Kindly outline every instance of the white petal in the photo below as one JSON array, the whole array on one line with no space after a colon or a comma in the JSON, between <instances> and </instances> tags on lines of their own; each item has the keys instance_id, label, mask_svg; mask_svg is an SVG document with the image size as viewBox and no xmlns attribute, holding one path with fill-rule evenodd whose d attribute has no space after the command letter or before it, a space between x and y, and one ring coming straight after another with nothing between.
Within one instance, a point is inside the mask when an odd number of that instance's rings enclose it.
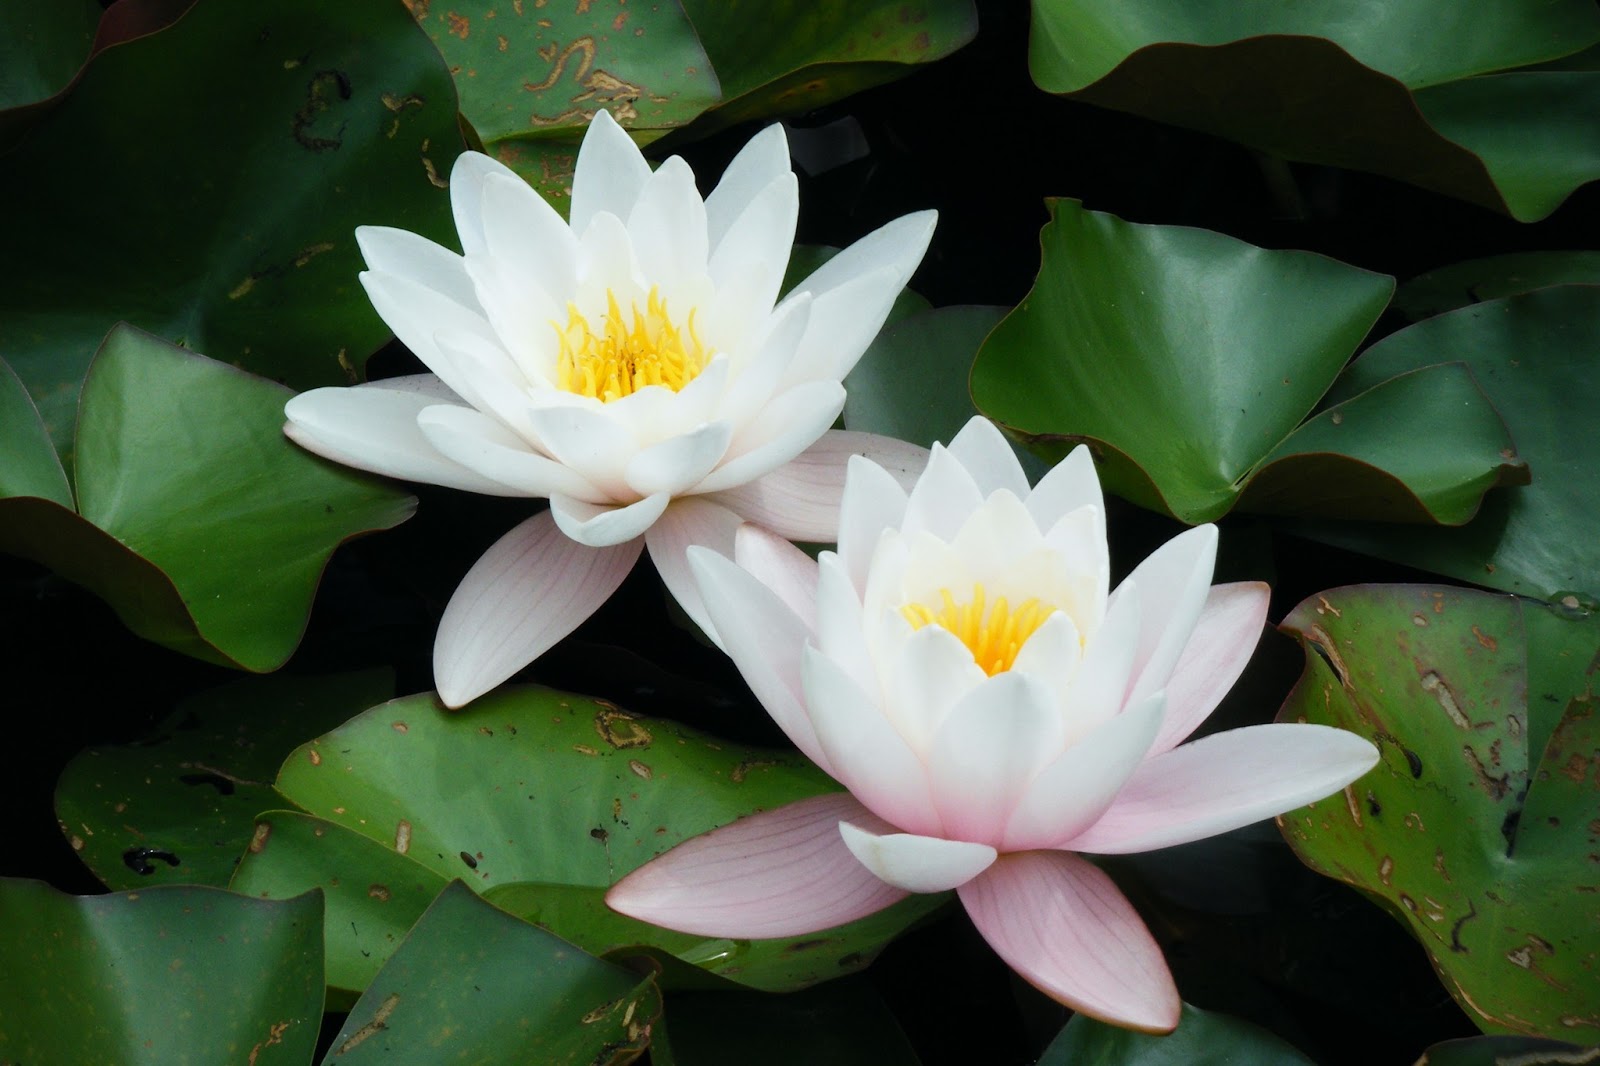
<instances>
[{"instance_id":1,"label":"white petal","mask_svg":"<svg viewBox=\"0 0 1600 1066\"><path fill-rule=\"evenodd\" d=\"M368 269L405 278L438 292L455 302L471 308L477 302L474 287L466 273L462 256L415 233L402 229L377 226L357 226L355 236Z\"/></svg>"},{"instance_id":2,"label":"white petal","mask_svg":"<svg viewBox=\"0 0 1600 1066\"><path fill-rule=\"evenodd\" d=\"M1081 663L1068 691L1065 705L1069 718L1069 735L1077 737L1122 711L1129 689L1142 626L1139 596L1123 596L1110 608L1100 626L1088 639L1083 648Z\"/></svg>"},{"instance_id":3,"label":"white petal","mask_svg":"<svg viewBox=\"0 0 1600 1066\"><path fill-rule=\"evenodd\" d=\"M418 428L417 417L422 410L440 402L434 395L368 385L345 388L319 388L294 396L285 405L285 434L305 449L342 464L382 475L497 496L520 496L524 493L489 479L445 457L429 443Z\"/></svg>"},{"instance_id":4,"label":"white petal","mask_svg":"<svg viewBox=\"0 0 1600 1066\"><path fill-rule=\"evenodd\" d=\"M641 495L661 494L678 495L690 490L707 476L723 458L732 436L732 427L727 421L705 423L691 432L645 448L628 460L624 476L629 487Z\"/></svg>"},{"instance_id":5,"label":"white petal","mask_svg":"<svg viewBox=\"0 0 1600 1066\"><path fill-rule=\"evenodd\" d=\"M762 706L802 753L831 776L837 776L818 740L805 706L800 662L810 634L801 619L773 592L749 573L708 548L694 547L686 553L708 616L727 636L722 645Z\"/></svg>"},{"instance_id":6,"label":"white petal","mask_svg":"<svg viewBox=\"0 0 1600 1066\"><path fill-rule=\"evenodd\" d=\"M873 463L887 464L897 470L919 472L927 464L927 449L879 435L855 431L831 430L789 463L757 479L717 494L717 498L750 520L794 540L833 543L840 535L843 492L847 477L847 466L858 457L869 457ZM890 497L904 499L905 492L895 484Z\"/></svg>"},{"instance_id":7,"label":"white petal","mask_svg":"<svg viewBox=\"0 0 1600 1066\"><path fill-rule=\"evenodd\" d=\"M1068 742L1087 729L1080 726L1077 710L1069 700L1073 681L1080 667L1084 653L1080 633L1072 616L1067 611L1059 610L1052 613L1024 642L1015 657L1011 669L1037 678L1051 690L1058 707L1063 709Z\"/></svg>"},{"instance_id":8,"label":"white petal","mask_svg":"<svg viewBox=\"0 0 1600 1066\"><path fill-rule=\"evenodd\" d=\"M903 285L898 275L890 270L881 270L851 280L840 286L821 293L792 292L780 307L801 296L810 295L812 310L807 329L785 373L784 385L792 385L813 380L843 380L876 336Z\"/></svg>"},{"instance_id":9,"label":"white petal","mask_svg":"<svg viewBox=\"0 0 1600 1066\"><path fill-rule=\"evenodd\" d=\"M816 270L795 288L796 292L802 291L818 294L829 292L864 276L887 269L899 277L889 296L891 302L919 264L932 237L937 220L937 212L920 211L896 219L854 242Z\"/></svg>"},{"instance_id":10,"label":"white petal","mask_svg":"<svg viewBox=\"0 0 1600 1066\"><path fill-rule=\"evenodd\" d=\"M543 512L514 527L482 556L457 587L442 617L434 648L434 676L440 697L447 706L459 707L495 687L571 632L607 599L632 568L642 546L638 541L601 549L588 548L559 533L549 512Z\"/></svg>"},{"instance_id":11,"label":"white petal","mask_svg":"<svg viewBox=\"0 0 1600 1066\"><path fill-rule=\"evenodd\" d=\"M1355 733L1320 725L1277 723L1238 729L1205 737L1144 760L1101 819L1060 846L1073 850L1106 854L1122 854L1156 849L1197 840L1268 818L1335 793L1373 768L1379 759L1377 748Z\"/></svg>"},{"instance_id":12,"label":"white petal","mask_svg":"<svg viewBox=\"0 0 1600 1066\"><path fill-rule=\"evenodd\" d=\"M661 517L644 534L652 560L667 589L689 617L720 648L722 643L705 608L687 554L691 546L699 546L725 557L732 557L735 533L741 521L739 516L719 505L689 496L673 500Z\"/></svg>"},{"instance_id":13,"label":"white petal","mask_svg":"<svg viewBox=\"0 0 1600 1066\"><path fill-rule=\"evenodd\" d=\"M502 260L484 255L465 259L465 269L473 283L476 300L497 336L497 347L509 353L523 378L550 387L553 382L559 344L557 327L567 321L566 309ZM435 331L436 341L441 331Z\"/></svg>"},{"instance_id":14,"label":"white petal","mask_svg":"<svg viewBox=\"0 0 1600 1066\"><path fill-rule=\"evenodd\" d=\"M1187 530L1163 545L1136 567L1126 580L1136 586L1141 600L1141 643L1135 662L1135 680L1128 699L1140 699L1151 692L1165 687L1199 616L1209 591L1215 560L1217 540L1216 526L1207 524Z\"/></svg>"},{"instance_id":15,"label":"white petal","mask_svg":"<svg viewBox=\"0 0 1600 1066\"><path fill-rule=\"evenodd\" d=\"M818 558L818 578L816 594L816 643L821 652L841 668L865 691L877 692L880 684L862 627L863 613L860 599L835 552L822 551Z\"/></svg>"},{"instance_id":16,"label":"white petal","mask_svg":"<svg viewBox=\"0 0 1600 1066\"><path fill-rule=\"evenodd\" d=\"M809 646L803 653L801 672L806 698L806 707L819 742L833 773L868 809L904 831L921 835L944 836L943 828L932 801L926 769L874 703L839 665Z\"/></svg>"},{"instance_id":17,"label":"white petal","mask_svg":"<svg viewBox=\"0 0 1600 1066\"><path fill-rule=\"evenodd\" d=\"M487 248L481 206L481 201L484 184L491 177L508 177L517 181L523 180L502 163L482 153L467 151L458 156L452 168L449 183L454 221L466 255L482 254Z\"/></svg>"},{"instance_id":18,"label":"white petal","mask_svg":"<svg viewBox=\"0 0 1600 1066\"><path fill-rule=\"evenodd\" d=\"M1079 445L1042 477L1025 500L1040 529L1048 530L1064 516L1083 507L1093 507L1103 514L1104 501L1091 454L1087 446Z\"/></svg>"},{"instance_id":19,"label":"white petal","mask_svg":"<svg viewBox=\"0 0 1600 1066\"><path fill-rule=\"evenodd\" d=\"M433 405L419 413L416 420L422 434L439 453L502 486L503 494L542 497L559 494L594 503L607 503L609 499L569 468L532 450L528 444L497 421L471 408Z\"/></svg>"},{"instance_id":20,"label":"white petal","mask_svg":"<svg viewBox=\"0 0 1600 1066\"><path fill-rule=\"evenodd\" d=\"M613 293L624 308L632 303L643 303L648 292L648 285L639 269L634 250L623 220L610 212L600 212L580 235L577 285L574 300L580 311L596 324L605 316L608 292Z\"/></svg>"},{"instance_id":21,"label":"white petal","mask_svg":"<svg viewBox=\"0 0 1600 1066\"><path fill-rule=\"evenodd\" d=\"M580 147L575 167L569 216L573 232L584 235L597 214L606 211L622 219L628 216L650 176L650 168L633 142L606 111L598 111L592 120Z\"/></svg>"},{"instance_id":22,"label":"white petal","mask_svg":"<svg viewBox=\"0 0 1600 1066\"><path fill-rule=\"evenodd\" d=\"M844 389L836 382L817 382L790 389L776 397L738 432L728 450L729 458L698 485L698 492L713 492L735 487L771 472L794 459L814 443L827 431L843 407Z\"/></svg>"},{"instance_id":23,"label":"white petal","mask_svg":"<svg viewBox=\"0 0 1600 1066\"><path fill-rule=\"evenodd\" d=\"M553 458L577 471L587 481L617 499L625 499L630 492L624 473L629 462L639 449L639 443L627 424L607 413L574 406L563 406L532 409L526 416L538 439Z\"/></svg>"},{"instance_id":24,"label":"white petal","mask_svg":"<svg viewBox=\"0 0 1600 1066\"><path fill-rule=\"evenodd\" d=\"M1212 586L1192 635L1177 663L1167 688L1168 705L1162 729L1152 747L1152 755L1164 752L1183 742L1208 717L1242 673L1262 634L1271 593L1263 582L1242 582Z\"/></svg>"},{"instance_id":25,"label":"white petal","mask_svg":"<svg viewBox=\"0 0 1600 1066\"><path fill-rule=\"evenodd\" d=\"M887 529L899 527L903 521L908 500L907 493L884 467L865 459L852 459L849 463L843 496L841 501L838 540L838 555L859 595L865 592L868 569L882 534Z\"/></svg>"},{"instance_id":26,"label":"white petal","mask_svg":"<svg viewBox=\"0 0 1600 1066\"><path fill-rule=\"evenodd\" d=\"M793 174L786 173L775 180L748 205L708 261L710 278L718 289L739 279L745 294L746 317L742 323L728 323L741 337L752 330L755 323L770 313L776 302L793 244L798 211L798 184Z\"/></svg>"},{"instance_id":27,"label":"white petal","mask_svg":"<svg viewBox=\"0 0 1600 1066\"><path fill-rule=\"evenodd\" d=\"M730 382L722 401L722 409L728 417L745 419L765 406L775 395L808 325L811 308L810 297L788 300L769 317L754 336L735 336L738 346L728 351L729 358L737 363L737 372L730 374ZM711 338L729 327L721 319L732 318L734 330L742 323L754 298L756 279L748 276L721 288L715 295L708 314L707 337ZM707 340L715 346L727 342ZM725 313L723 303L733 309Z\"/></svg>"},{"instance_id":28,"label":"white petal","mask_svg":"<svg viewBox=\"0 0 1600 1066\"><path fill-rule=\"evenodd\" d=\"M708 249L704 204L697 192L693 172L680 156L672 156L649 177L630 213L626 215L628 231L644 275L660 285L670 304L678 294L674 290L674 283L686 279L699 278L707 273Z\"/></svg>"},{"instance_id":29,"label":"white petal","mask_svg":"<svg viewBox=\"0 0 1600 1066\"><path fill-rule=\"evenodd\" d=\"M597 548L614 546L640 537L662 516L672 498L663 492L622 506L594 504L558 494L550 496L550 508L556 523L563 533L582 544Z\"/></svg>"},{"instance_id":30,"label":"white petal","mask_svg":"<svg viewBox=\"0 0 1600 1066\"><path fill-rule=\"evenodd\" d=\"M952 633L938 625L928 625L916 631L885 657L884 670L887 708L902 734L915 751L926 756L944 723L958 703L986 680L988 675L974 662L970 650Z\"/></svg>"},{"instance_id":31,"label":"white petal","mask_svg":"<svg viewBox=\"0 0 1600 1066\"><path fill-rule=\"evenodd\" d=\"M953 541L971 516L983 506L984 500L971 476L961 464L940 445L934 444L927 467L910 493L900 530L908 536L925 531L947 543Z\"/></svg>"},{"instance_id":32,"label":"white petal","mask_svg":"<svg viewBox=\"0 0 1600 1066\"><path fill-rule=\"evenodd\" d=\"M518 277L559 304L569 297L575 283L578 243L572 231L556 210L521 178L492 174L485 180L481 195L487 253L504 264Z\"/></svg>"},{"instance_id":33,"label":"white petal","mask_svg":"<svg viewBox=\"0 0 1600 1066\"><path fill-rule=\"evenodd\" d=\"M730 231L734 223L755 198L779 177L791 173L787 143L782 126L775 123L765 128L748 142L728 165L716 187L706 199L705 206L710 247L715 251Z\"/></svg>"},{"instance_id":34,"label":"white petal","mask_svg":"<svg viewBox=\"0 0 1600 1066\"><path fill-rule=\"evenodd\" d=\"M1140 765L1160 725L1165 701L1159 692L1115 716L1068 747L1027 785L1007 823L1002 850L1013 851L1058 846L1103 815Z\"/></svg>"},{"instance_id":35,"label":"white petal","mask_svg":"<svg viewBox=\"0 0 1600 1066\"><path fill-rule=\"evenodd\" d=\"M758 525L744 523L739 526L734 537L734 559L739 566L754 576L779 596L804 624L809 632L816 631L816 603L819 569L817 562L786 539Z\"/></svg>"},{"instance_id":36,"label":"white petal","mask_svg":"<svg viewBox=\"0 0 1600 1066\"><path fill-rule=\"evenodd\" d=\"M466 307L417 282L395 275L369 271L358 275L374 307L400 341L456 394L476 407L482 394L500 387L502 382L520 377L509 354L504 353L490 324L476 309ZM499 352L499 362L484 369L463 366L440 350L434 338L441 330L471 334L482 340L488 349Z\"/></svg>"},{"instance_id":37,"label":"white petal","mask_svg":"<svg viewBox=\"0 0 1600 1066\"><path fill-rule=\"evenodd\" d=\"M1003 672L985 680L965 695L952 710L934 738L927 762L933 793L948 837L1000 846L1014 808L1036 774L1063 746L1062 718L1051 693L1041 682L1025 674Z\"/></svg>"},{"instance_id":38,"label":"white petal","mask_svg":"<svg viewBox=\"0 0 1600 1066\"><path fill-rule=\"evenodd\" d=\"M948 444L948 451L971 475L981 495L986 498L999 489L1006 489L1020 501L1029 497L1029 485L1025 474L1010 445L992 422L982 417L973 417Z\"/></svg>"},{"instance_id":39,"label":"white petal","mask_svg":"<svg viewBox=\"0 0 1600 1066\"><path fill-rule=\"evenodd\" d=\"M931 893L951 890L969 881L991 865L997 857L996 849L982 844L902 833L878 834L859 828L846 820L839 823L840 834L853 855L876 876L887 883L914 893Z\"/></svg>"}]
</instances>

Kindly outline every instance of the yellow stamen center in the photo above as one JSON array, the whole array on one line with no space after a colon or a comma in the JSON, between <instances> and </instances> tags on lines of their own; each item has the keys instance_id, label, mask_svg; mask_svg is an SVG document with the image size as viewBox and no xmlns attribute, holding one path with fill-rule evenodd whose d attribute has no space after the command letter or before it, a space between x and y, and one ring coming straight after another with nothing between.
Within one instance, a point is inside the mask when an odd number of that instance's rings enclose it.
<instances>
[{"instance_id":1,"label":"yellow stamen center","mask_svg":"<svg viewBox=\"0 0 1600 1066\"><path fill-rule=\"evenodd\" d=\"M572 303L568 305L569 319L564 327L552 320L560 345L557 367L557 384L562 389L609 403L653 384L678 392L704 370L712 355L697 334L693 309L681 329L672 319L657 288L652 287L643 310L634 302L625 313L612 290L607 290L607 312L597 331Z\"/></svg>"},{"instance_id":2,"label":"yellow stamen center","mask_svg":"<svg viewBox=\"0 0 1600 1066\"><path fill-rule=\"evenodd\" d=\"M948 588L939 590L942 603L937 609L917 602L900 607L901 614L915 630L931 624L939 625L955 635L972 652L975 662L991 676L1012 668L1021 646L1056 610L1035 597L1030 597L1013 610L1004 596L997 597L989 604L982 582L975 583L971 599L964 603L958 603Z\"/></svg>"}]
</instances>

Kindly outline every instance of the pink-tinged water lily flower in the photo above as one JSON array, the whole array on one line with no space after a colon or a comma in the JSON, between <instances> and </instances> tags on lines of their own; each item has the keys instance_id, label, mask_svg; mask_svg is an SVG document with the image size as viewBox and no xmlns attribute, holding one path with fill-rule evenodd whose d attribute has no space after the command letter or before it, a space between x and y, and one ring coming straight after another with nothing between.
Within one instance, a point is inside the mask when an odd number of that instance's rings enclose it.
<instances>
[{"instance_id":1,"label":"pink-tinged water lily flower","mask_svg":"<svg viewBox=\"0 0 1600 1066\"><path fill-rule=\"evenodd\" d=\"M1101 492L1088 452L1080 447L1032 488L996 428L976 418L945 448L938 447L908 495L887 471L867 460L851 460L836 545L813 563L787 543L748 527L739 532L734 560L691 552L707 610L752 691L800 750L849 789L748 817L682 844L623 878L606 897L616 910L663 926L704 935L743 938L798 936L860 918L913 893L954 889L981 934L1018 974L1070 1007L1119 1025L1168 1032L1179 1019L1180 1001L1162 954L1135 911L1106 875L1079 854L1130 853L1188 842L1262 819L1335 792L1376 765L1374 745L1348 732L1307 724L1270 724L1224 732L1183 744L1238 678L1262 631L1269 591L1259 582L1212 586L1215 527L1193 528L1165 544L1111 591Z\"/></svg>"},{"instance_id":2,"label":"pink-tinged water lily flower","mask_svg":"<svg viewBox=\"0 0 1600 1066\"><path fill-rule=\"evenodd\" d=\"M777 302L795 231L798 191L780 126L761 132L734 158L714 191L702 199L688 164L674 156L654 171L612 117L600 111L586 133L577 159L568 223L516 174L484 154L463 153L451 172L451 198L463 255L397 228L363 227L355 233L369 269L359 276L378 313L432 373L353 387L314 389L288 402L286 433L299 444L334 461L385 475L494 495L549 498L549 508L510 530L467 574L444 612L435 646L434 677L444 703L457 707L499 684L574 629L609 597L646 546L666 585L690 616L709 630L684 553L692 543L731 553L735 528L745 519L797 540L832 538L848 457L863 452L912 474L927 453L885 438L829 430L845 399L841 381L870 343L925 250L935 222L932 211L905 216L856 241Z\"/></svg>"}]
</instances>

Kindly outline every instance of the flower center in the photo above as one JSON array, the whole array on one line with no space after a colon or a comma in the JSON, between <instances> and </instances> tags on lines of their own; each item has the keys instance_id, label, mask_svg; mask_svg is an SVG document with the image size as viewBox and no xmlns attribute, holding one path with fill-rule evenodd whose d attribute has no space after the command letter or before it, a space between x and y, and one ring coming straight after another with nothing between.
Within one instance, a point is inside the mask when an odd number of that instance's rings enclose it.
<instances>
[{"instance_id":1,"label":"flower center","mask_svg":"<svg viewBox=\"0 0 1600 1066\"><path fill-rule=\"evenodd\" d=\"M991 676L1011 668L1022 645L1056 610L1035 597L1030 597L1013 610L1004 596L988 601L983 583L975 583L971 600L958 604L949 589L940 589L941 605L935 608L917 602L900 607L901 614L915 630L933 624L941 626L956 636L972 652L975 662Z\"/></svg>"},{"instance_id":2,"label":"flower center","mask_svg":"<svg viewBox=\"0 0 1600 1066\"><path fill-rule=\"evenodd\" d=\"M682 329L673 321L657 288L652 286L643 309L633 302L625 313L612 290L607 289L607 310L598 330L569 302L569 319L564 327L553 321L560 343L557 365L557 384L561 389L610 403L652 385L679 391L703 371L712 355L697 335L692 309Z\"/></svg>"}]
</instances>

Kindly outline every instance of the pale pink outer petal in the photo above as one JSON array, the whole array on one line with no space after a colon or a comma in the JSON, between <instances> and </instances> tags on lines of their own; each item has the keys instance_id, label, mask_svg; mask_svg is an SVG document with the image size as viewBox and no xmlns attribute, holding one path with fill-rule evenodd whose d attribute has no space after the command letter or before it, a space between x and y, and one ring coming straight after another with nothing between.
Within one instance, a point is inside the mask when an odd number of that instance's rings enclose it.
<instances>
[{"instance_id":1,"label":"pale pink outer petal","mask_svg":"<svg viewBox=\"0 0 1600 1066\"><path fill-rule=\"evenodd\" d=\"M728 635L722 645L767 713L802 753L833 777L831 765L818 740L805 707L800 662L810 634L801 620L769 589L735 563L706 548L694 547L686 553L711 622Z\"/></svg>"},{"instance_id":2,"label":"pale pink outer petal","mask_svg":"<svg viewBox=\"0 0 1600 1066\"><path fill-rule=\"evenodd\" d=\"M594 504L553 492L550 496L550 512L561 532L579 543L594 548L610 547L640 538L665 512L672 498L663 492L625 505Z\"/></svg>"},{"instance_id":3,"label":"pale pink outer petal","mask_svg":"<svg viewBox=\"0 0 1600 1066\"><path fill-rule=\"evenodd\" d=\"M723 647L706 609L685 552L692 546L699 545L725 557L732 557L735 533L741 521L739 516L719 505L694 497L674 499L658 520L645 531L644 537L651 559L667 589L689 617L713 642Z\"/></svg>"},{"instance_id":4,"label":"pale pink outer petal","mask_svg":"<svg viewBox=\"0 0 1600 1066\"><path fill-rule=\"evenodd\" d=\"M1203 525L1189 529L1168 541L1135 567L1125 582L1136 585L1141 604L1141 637L1128 699L1138 699L1165 687L1208 596L1216 553L1217 533L1215 525Z\"/></svg>"},{"instance_id":5,"label":"pale pink outer petal","mask_svg":"<svg viewBox=\"0 0 1600 1066\"><path fill-rule=\"evenodd\" d=\"M426 439L416 423L420 411L441 404L437 396L373 384L346 388L319 388L291 397L285 407L285 435L306 450L347 466L382 475L491 495L516 497L526 494L490 479L443 456Z\"/></svg>"},{"instance_id":6,"label":"pale pink outer petal","mask_svg":"<svg viewBox=\"0 0 1600 1066\"><path fill-rule=\"evenodd\" d=\"M636 146L608 112L601 110L595 114L580 146L574 172L569 217L572 231L582 236L597 213L608 212L622 219L627 218L651 174L649 166Z\"/></svg>"},{"instance_id":7,"label":"pale pink outer petal","mask_svg":"<svg viewBox=\"0 0 1600 1066\"><path fill-rule=\"evenodd\" d=\"M1147 851L1201 839L1277 815L1334 793L1371 770L1380 757L1374 745L1354 733L1321 725L1273 723L1213 734L1148 759L1135 771L1100 820L1059 846L1072 851L1118 854Z\"/></svg>"},{"instance_id":8,"label":"pale pink outer petal","mask_svg":"<svg viewBox=\"0 0 1600 1066\"><path fill-rule=\"evenodd\" d=\"M913 893L931 893L947 891L967 882L989 867L997 857L995 849L983 844L903 833L874 833L844 821L839 824L840 834L855 857L875 875L890 884Z\"/></svg>"},{"instance_id":9,"label":"pale pink outer petal","mask_svg":"<svg viewBox=\"0 0 1600 1066\"><path fill-rule=\"evenodd\" d=\"M1183 742L1213 711L1241 675L1256 647L1264 628L1270 597L1270 587L1258 581L1213 585L1191 636L1167 685L1167 712L1162 728L1151 748L1151 755L1161 754Z\"/></svg>"},{"instance_id":10,"label":"pale pink outer petal","mask_svg":"<svg viewBox=\"0 0 1600 1066\"><path fill-rule=\"evenodd\" d=\"M458 708L495 687L574 630L608 598L631 569L643 546L639 540L603 549L588 548L561 534L549 512L542 512L516 526L492 546L467 573L453 595L441 620L434 648L434 682L445 705Z\"/></svg>"},{"instance_id":11,"label":"pale pink outer petal","mask_svg":"<svg viewBox=\"0 0 1600 1066\"><path fill-rule=\"evenodd\" d=\"M757 525L746 523L740 526L735 534L733 558L740 566L777 594L805 625L810 633L816 630L818 571L817 561L795 546L787 539Z\"/></svg>"},{"instance_id":12,"label":"pale pink outer petal","mask_svg":"<svg viewBox=\"0 0 1600 1066\"><path fill-rule=\"evenodd\" d=\"M716 498L748 519L793 540L832 543L841 535L841 513L848 468L858 461L870 460L891 475L910 481L927 465L928 449L877 434L831 429L797 457L769 474L715 494ZM904 490L895 490L903 502Z\"/></svg>"},{"instance_id":13,"label":"pale pink outer petal","mask_svg":"<svg viewBox=\"0 0 1600 1066\"><path fill-rule=\"evenodd\" d=\"M929 836L946 836L933 801L926 767L845 668L808 646L802 654L801 673L809 717L834 776L870 809L905 832Z\"/></svg>"},{"instance_id":14,"label":"pale pink outer petal","mask_svg":"<svg viewBox=\"0 0 1600 1066\"><path fill-rule=\"evenodd\" d=\"M792 174L785 132L781 125L774 123L752 137L727 166L716 187L705 199L708 237L713 254L732 229L733 225L760 193L780 177Z\"/></svg>"},{"instance_id":15,"label":"pale pink outer petal","mask_svg":"<svg viewBox=\"0 0 1600 1066\"><path fill-rule=\"evenodd\" d=\"M630 873L610 888L605 900L613 910L663 927L699 935L746 939L789 937L820 931L872 914L904 898L908 893L879 879L857 860L842 839L838 826L844 819L880 831L893 831L844 792L805 799L774 810L751 815L687 841Z\"/></svg>"},{"instance_id":16,"label":"pale pink outer petal","mask_svg":"<svg viewBox=\"0 0 1600 1066\"><path fill-rule=\"evenodd\" d=\"M947 445L949 452L967 469L985 498L997 489L1006 489L1019 500L1027 500L1030 490L1027 478L1009 443L994 424L986 418L974 416ZM1050 528L1041 524L1041 530Z\"/></svg>"},{"instance_id":17,"label":"pale pink outer petal","mask_svg":"<svg viewBox=\"0 0 1600 1066\"><path fill-rule=\"evenodd\" d=\"M1068 853L1032 851L1002 855L991 867L958 889L958 895L981 935L1013 970L1047 995L1079 1012L1116 1025L1156 1033L1170 1032L1178 1023L1182 1004L1162 953L1137 913L1108 876L1086 860Z\"/></svg>"}]
</instances>

